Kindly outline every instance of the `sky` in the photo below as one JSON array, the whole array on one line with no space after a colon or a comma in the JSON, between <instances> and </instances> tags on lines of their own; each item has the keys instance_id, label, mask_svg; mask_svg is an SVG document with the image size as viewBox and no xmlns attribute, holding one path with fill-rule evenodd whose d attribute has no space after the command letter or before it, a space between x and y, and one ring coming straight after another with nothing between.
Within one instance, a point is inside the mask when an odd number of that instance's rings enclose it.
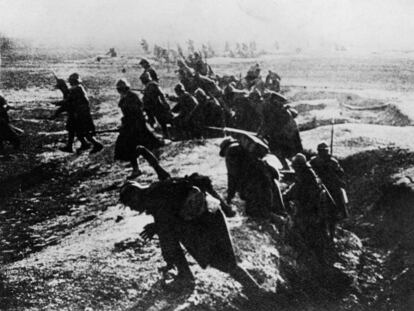
<instances>
[{"instance_id":1,"label":"sky","mask_svg":"<svg viewBox=\"0 0 414 311\"><path fill-rule=\"evenodd\" d=\"M277 40L282 47L296 47L315 48L335 43L343 45L373 50L390 49L414 49L414 1L410 0L247 0L75 0L68 1L56 0L0 0L0 33L29 40L33 42L51 45L91 45L110 46L125 45L136 46L141 38L145 38L151 43L158 42L162 44L177 42L184 42L190 38L197 42L210 42L224 45L225 40L231 42L256 40L259 45L271 45Z\"/></svg>"}]
</instances>

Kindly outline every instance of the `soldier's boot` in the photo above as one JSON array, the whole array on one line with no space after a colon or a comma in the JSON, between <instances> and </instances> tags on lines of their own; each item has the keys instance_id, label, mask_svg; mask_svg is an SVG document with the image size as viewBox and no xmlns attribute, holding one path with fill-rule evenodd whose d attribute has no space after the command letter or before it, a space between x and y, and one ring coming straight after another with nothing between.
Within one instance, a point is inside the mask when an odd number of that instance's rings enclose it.
<instances>
[{"instance_id":1,"label":"soldier's boot","mask_svg":"<svg viewBox=\"0 0 414 311\"><path fill-rule=\"evenodd\" d=\"M176 277L175 277L173 281L168 283L164 283L164 289L174 291L192 290L195 286L195 280L193 275L189 267L187 260L183 257L181 258L183 259L177 258L177 261L176 266L178 273Z\"/></svg>"},{"instance_id":2,"label":"soldier's boot","mask_svg":"<svg viewBox=\"0 0 414 311\"><path fill-rule=\"evenodd\" d=\"M9 135L8 139L13 146L15 150L20 150L20 140L18 136L15 132L11 130L9 134Z\"/></svg>"},{"instance_id":3,"label":"soldier's boot","mask_svg":"<svg viewBox=\"0 0 414 311\"><path fill-rule=\"evenodd\" d=\"M93 136L89 135L88 134L87 138L93 145L93 147L91 151L90 150L90 154L93 154L98 152L102 150L103 149L103 145L94 138Z\"/></svg>"},{"instance_id":4,"label":"soldier's boot","mask_svg":"<svg viewBox=\"0 0 414 311\"><path fill-rule=\"evenodd\" d=\"M58 149L63 152L73 153L73 149L72 147L74 140L75 135L74 132L70 131L68 133L68 140L66 146Z\"/></svg>"}]
</instances>

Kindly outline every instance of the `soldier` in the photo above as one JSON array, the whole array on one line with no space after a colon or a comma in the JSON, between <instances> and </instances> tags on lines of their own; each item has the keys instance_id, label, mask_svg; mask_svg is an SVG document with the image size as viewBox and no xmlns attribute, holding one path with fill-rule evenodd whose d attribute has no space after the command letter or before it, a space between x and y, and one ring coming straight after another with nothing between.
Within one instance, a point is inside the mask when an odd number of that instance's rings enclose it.
<instances>
[{"instance_id":1,"label":"soldier","mask_svg":"<svg viewBox=\"0 0 414 311\"><path fill-rule=\"evenodd\" d=\"M177 104L172 108L172 112L176 114L173 119L173 123L176 128L181 132L181 136L185 139L188 139L193 137L192 133L193 129L190 121L190 117L191 113L195 108L198 104L197 100L190 94L186 91L183 85L180 83L175 86L174 90L177 96L178 97L171 96L167 96L169 100L177 102Z\"/></svg>"},{"instance_id":2,"label":"soldier","mask_svg":"<svg viewBox=\"0 0 414 311\"><path fill-rule=\"evenodd\" d=\"M249 89L255 84L258 79L261 79L260 72L261 74L261 69L259 64L254 64L256 65L251 66L248 71L246 76L245 79L247 83L247 88Z\"/></svg>"},{"instance_id":3,"label":"soldier","mask_svg":"<svg viewBox=\"0 0 414 311\"><path fill-rule=\"evenodd\" d=\"M245 91L235 89L231 83L224 90L224 94L223 98L228 107L231 109L232 113L231 123L233 127L255 132L259 129L261 122L261 116L256 106L256 98L253 98L257 95L260 99L260 94L256 91L249 93ZM254 93L256 95L251 95Z\"/></svg>"},{"instance_id":4,"label":"soldier","mask_svg":"<svg viewBox=\"0 0 414 311\"><path fill-rule=\"evenodd\" d=\"M117 51L116 53L115 48L110 48L109 51L104 55L108 55L112 58L117 56Z\"/></svg>"},{"instance_id":5,"label":"soldier","mask_svg":"<svg viewBox=\"0 0 414 311\"><path fill-rule=\"evenodd\" d=\"M118 105L122 112L123 116L121 120L122 123L115 147L115 160L125 161L129 161L133 169L129 179L135 178L141 174L138 165L136 151L137 145L142 145L153 151L163 145L146 126L145 118L143 112L143 105L137 94L131 91L129 83L126 80L122 79L117 82L116 86L117 90L121 97Z\"/></svg>"},{"instance_id":6,"label":"soldier","mask_svg":"<svg viewBox=\"0 0 414 311\"><path fill-rule=\"evenodd\" d=\"M145 239L151 239L156 233L159 238L162 255L166 263L166 267L162 269L163 273L176 268L178 273L173 282L165 285L169 289L179 290L194 287L194 278L184 253L182 245L203 269L209 266L229 274L242 285L246 295L252 298L258 298L265 293L248 272L238 265L225 219L219 205L209 197L208 193L201 184L196 181L201 175L195 174L184 178L170 178L144 186L134 182L129 182L123 186L120 192L120 199L122 203L141 213L146 212L154 217L154 223L145 226L141 236Z\"/></svg>"},{"instance_id":7,"label":"soldier","mask_svg":"<svg viewBox=\"0 0 414 311\"><path fill-rule=\"evenodd\" d=\"M269 70L265 80L265 87L272 91L279 92L280 90L280 85L281 77L275 72L271 72L273 71Z\"/></svg>"},{"instance_id":8,"label":"soldier","mask_svg":"<svg viewBox=\"0 0 414 311\"><path fill-rule=\"evenodd\" d=\"M326 191L318 179L316 174L307 162L306 158L303 154L299 153L292 159L292 166L295 172L295 181L287 190L284 195L285 201L295 201L297 208L294 217L294 228L299 232L310 247L322 252L325 245L329 238L329 234L325 218L326 212L334 208L332 199Z\"/></svg>"},{"instance_id":9,"label":"soldier","mask_svg":"<svg viewBox=\"0 0 414 311\"><path fill-rule=\"evenodd\" d=\"M73 152L72 147L75 135L81 143L81 147L77 149L78 153L90 148L88 141L93 144L93 149L89 152L92 154L98 152L103 149L103 145L94 138L95 132L95 128L90 111L89 101L85 90L81 83L80 74L74 73L69 76L68 81L71 87L70 87L66 97L61 101L54 103L59 107L51 118L53 119L63 112L67 112L66 130L68 131L68 138L67 145L59 150L71 153Z\"/></svg>"},{"instance_id":10,"label":"soldier","mask_svg":"<svg viewBox=\"0 0 414 311\"><path fill-rule=\"evenodd\" d=\"M269 143L270 151L276 155L282 162L285 168L288 169L288 165L286 160L292 157L299 152L302 152L303 150L298 127L294 119L298 113L295 110L286 105L287 99L280 94L275 92L269 92L265 94L262 106L262 114L263 118L261 127L258 132L260 136L268 139Z\"/></svg>"},{"instance_id":11,"label":"soldier","mask_svg":"<svg viewBox=\"0 0 414 311\"><path fill-rule=\"evenodd\" d=\"M4 97L0 95L0 152L3 152L3 147L4 149L3 142L7 141L11 143L15 149L19 149L20 147L20 141L16 133L12 128L10 125L10 120L8 115L8 111L10 108L10 106L8 106L7 102Z\"/></svg>"},{"instance_id":12,"label":"soldier","mask_svg":"<svg viewBox=\"0 0 414 311\"><path fill-rule=\"evenodd\" d=\"M147 115L149 124L154 128L155 122L155 118L160 125L163 133L165 138L169 138L169 134L167 124L171 124L172 119L172 115L164 94L156 81L152 81L148 72L141 75L140 79L144 86L143 98L144 110Z\"/></svg>"},{"instance_id":13,"label":"soldier","mask_svg":"<svg viewBox=\"0 0 414 311\"><path fill-rule=\"evenodd\" d=\"M208 97L204 91L200 88L195 91L195 97L199 103L191 113L190 119L195 129L195 133L197 137L205 136L205 138L210 137L217 137L205 130L206 126L225 127L224 111L217 99L213 97Z\"/></svg>"},{"instance_id":14,"label":"soldier","mask_svg":"<svg viewBox=\"0 0 414 311\"><path fill-rule=\"evenodd\" d=\"M340 215L337 215L336 218L347 218L349 215L347 204L348 202L345 190L344 170L335 158L329 153L329 149L328 145L324 141L317 146L318 155L314 157L310 160L310 164L318 176L324 184L335 202L337 208Z\"/></svg>"},{"instance_id":15,"label":"soldier","mask_svg":"<svg viewBox=\"0 0 414 311\"><path fill-rule=\"evenodd\" d=\"M141 76L145 74L145 73L149 73L151 80L156 82L159 83L159 80L156 72L152 67L147 59L143 58L144 59L141 59L139 63L144 70L143 74Z\"/></svg>"},{"instance_id":16,"label":"soldier","mask_svg":"<svg viewBox=\"0 0 414 311\"><path fill-rule=\"evenodd\" d=\"M280 176L278 170L281 164L275 156L269 153L268 147L258 139L246 134L245 137L241 137L240 141L229 138L224 139L220 146L220 156L225 157L228 178L227 201L230 204L236 193L239 193L241 199L246 200L246 214L253 217L257 217L267 219L276 222L282 217L287 216L280 188L279 180Z\"/></svg>"}]
</instances>

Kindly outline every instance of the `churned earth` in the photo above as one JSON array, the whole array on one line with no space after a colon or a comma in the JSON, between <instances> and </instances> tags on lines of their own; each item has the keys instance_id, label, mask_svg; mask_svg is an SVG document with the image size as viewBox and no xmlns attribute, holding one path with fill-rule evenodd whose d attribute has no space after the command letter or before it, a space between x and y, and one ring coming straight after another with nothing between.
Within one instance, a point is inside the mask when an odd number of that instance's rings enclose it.
<instances>
[{"instance_id":1,"label":"churned earth","mask_svg":"<svg viewBox=\"0 0 414 311\"><path fill-rule=\"evenodd\" d=\"M135 88L140 88L138 58L132 55L96 62L93 55L85 54L55 57L51 61L42 57L3 62L1 77L3 95L17 109L10 112L13 124L25 130L22 152L15 152L8 148L9 155L0 158L0 254L2 262L0 273L0 309L9 310L317 310L408 310L414 306L414 254L413 233L414 171L413 110L410 104L413 77L409 70L403 72L405 76L396 76L394 71L404 66L414 66L409 60L374 57L366 58L338 56L334 58L320 58L278 55L257 60L214 59L209 62L218 73L237 74L258 60L264 69L275 69L282 77L283 92L299 113L298 120L305 149L312 151L321 140L330 142L333 122L333 149L346 171L352 217L339 227L335 249L325 254L331 268L321 267L317 259L298 239L263 221L256 221L245 217L241 200L236 197L237 216L228 220L239 262L267 289L277 293L264 302L251 302L241 291L240 285L224 274L213 269L201 270L190 257L191 266L196 278L195 291L169 294L163 290L158 269L164 265L156 239L146 243L138 236L144 225L151 221L150 217L133 212L119 204L118 188L124 181L130 169L113 162L113 145L117 134L103 134L99 138L106 146L98 155L68 155L56 150L65 140L64 119L49 121L55 107L49 103L62 97L53 87L55 81L51 71L64 78L75 71L80 73L87 88L97 129L112 129L119 124L118 96L113 87L117 79L125 75ZM171 142L164 148L160 159L163 167L176 177L197 172L210 176L216 188L223 196L226 192L226 173L224 161L218 154L219 139ZM170 93L177 80L172 69L156 64L164 89ZM138 178L140 182L149 183L157 179L152 169L141 159L143 175Z\"/></svg>"}]
</instances>

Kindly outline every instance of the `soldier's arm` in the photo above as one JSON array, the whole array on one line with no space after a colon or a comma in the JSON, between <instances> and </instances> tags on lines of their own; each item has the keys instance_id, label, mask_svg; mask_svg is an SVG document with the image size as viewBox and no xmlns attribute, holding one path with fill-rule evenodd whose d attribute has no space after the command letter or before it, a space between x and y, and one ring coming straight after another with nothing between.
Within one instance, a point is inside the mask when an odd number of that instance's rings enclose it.
<instances>
[{"instance_id":1,"label":"soldier's arm","mask_svg":"<svg viewBox=\"0 0 414 311\"><path fill-rule=\"evenodd\" d=\"M283 194L283 198L286 202L289 201L294 200L297 196L297 187L296 183L293 183Z\"/></svg>"},{"instance_id":2,"label":"soldier's arm","mask_svg":"<svg viewBox=\"0 0 414 311\"><path fill-rule=\"evenodd\" d=\"M63 101L56 102L55 105L59 107L58 108L55 112L51 118L52 119L57 118L61 113L69 111L68 110L69 106L69 102L66 100L61 100Z\"/></svg>"},{"instance_id":3,"label":"soldier's arm","mask_svg":"<svg viewBox=\"0 0 414 311\"><path fill-rule=\"evenodd\" d=\"M178 98L179 99L177 96L166 94L166 98L171 101L174 102L178 102Z\"/></svg>"}]
</instances>

